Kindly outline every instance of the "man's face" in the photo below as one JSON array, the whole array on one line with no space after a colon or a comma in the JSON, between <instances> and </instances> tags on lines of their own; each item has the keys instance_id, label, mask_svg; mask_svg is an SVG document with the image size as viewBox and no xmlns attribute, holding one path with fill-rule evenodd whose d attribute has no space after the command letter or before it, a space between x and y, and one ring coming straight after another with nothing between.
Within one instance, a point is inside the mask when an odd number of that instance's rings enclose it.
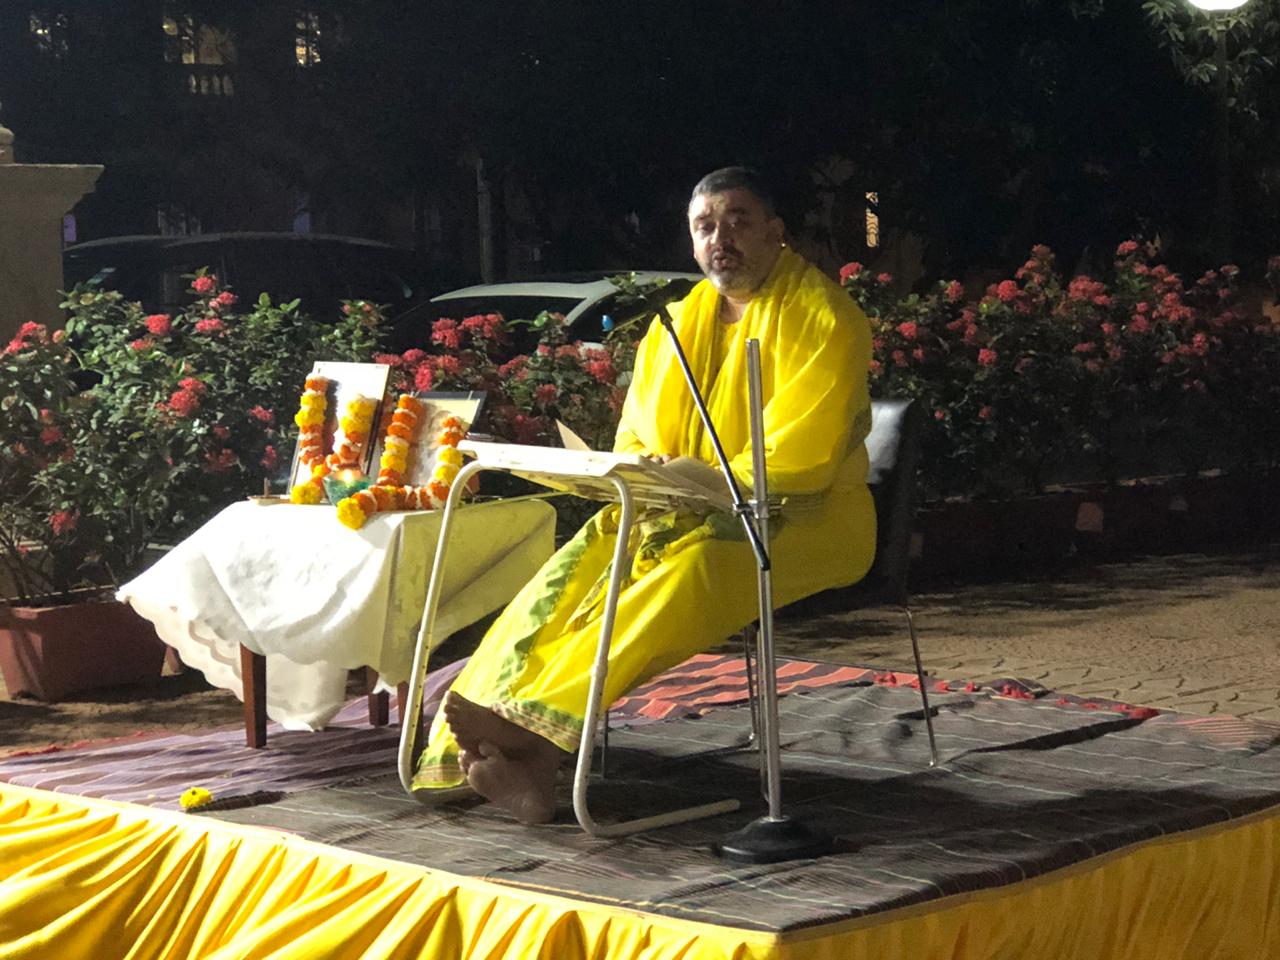
<instances>
[{"instance_id":1,"label":"man's face","mask_svg":"<svg viewBox=\"0 0 1280 960\"><path fill-rule=\"evenodd\" d=\"M730 296L746 296L758 289L767 278L779 254L784 234L782 219L770 215L758 199L748 190L738 188L695 197L689 206L689 222L695 258L704 273L721 293Z\"/></svg>"}]
</instances>

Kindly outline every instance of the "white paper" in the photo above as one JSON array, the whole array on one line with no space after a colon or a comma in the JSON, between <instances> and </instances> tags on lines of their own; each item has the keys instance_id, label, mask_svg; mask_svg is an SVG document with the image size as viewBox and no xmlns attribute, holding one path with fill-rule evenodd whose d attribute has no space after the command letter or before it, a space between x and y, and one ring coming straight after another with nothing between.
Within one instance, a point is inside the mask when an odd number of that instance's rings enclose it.
<instances>
[{"instance_id":1,"label":"white paper","mask_svg":"<svg viewBox=\"0 0 1280 960\"><path fill-rule=\"evenodd\" d=\"M587 451L591 449L589 445L579 436L561 421L557 420L556 425L564 449L571 450Z\"/></svg>"}]
</instances>

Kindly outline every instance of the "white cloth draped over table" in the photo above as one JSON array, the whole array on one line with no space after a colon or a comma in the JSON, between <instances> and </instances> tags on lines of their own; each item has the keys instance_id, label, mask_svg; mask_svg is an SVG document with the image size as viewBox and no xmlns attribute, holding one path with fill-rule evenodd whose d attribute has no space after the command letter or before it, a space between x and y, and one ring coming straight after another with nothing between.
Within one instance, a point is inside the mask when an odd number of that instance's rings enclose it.
<instances>
[{"instance_id":1,"label":"white cloth draped over table","mask_svg":"<svg viewBox=\"0 0 1280 960\"><path fill-rule=\"evenodd\" d=\"M338 523L332 507L245 502L226 508L141 575L120 588L117 596L155 624L159 636L213 684L243 697L239 645L267 656L267 714L288 729L321 729L344 703L348 670L373 666L384 683L393 685L408 679L443 511L375 513L358 532ZM555 512L545 500L515 499L466 506L456 512L434 636L440 640L506 604L553 552Z\"/></svg>"}]
</instances>

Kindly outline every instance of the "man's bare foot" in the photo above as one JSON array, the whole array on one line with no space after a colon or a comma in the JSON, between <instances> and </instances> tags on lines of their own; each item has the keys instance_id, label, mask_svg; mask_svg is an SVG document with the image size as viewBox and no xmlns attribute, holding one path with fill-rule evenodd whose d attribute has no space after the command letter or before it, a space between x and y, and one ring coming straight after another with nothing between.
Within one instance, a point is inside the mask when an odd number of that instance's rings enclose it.
<instances>
[{"instance_id":1,"label":"man's bare foot","mask_svg":"<svg viewBox=\"0 0 1280 960\"><path fill-rule=\"evenodd\" d=\"M477 793L504 809L520 822L529 825L546 823L552 820L555 812L554 787L558 760L552 755L546 754L525 759L513 759L506 756L490 741L481 741L478 750L479 758L469 754L469 761L465 766L468 782Z\"/></svg>"},{"instance_id":2,"label":"man's bare foot","mask_svg":"<svg viewBox=\"0 0 1280 960\"><path fill-rule=\"evenodd\" d=\"M473 752L465 749L461 749L459 755L459 765L464 775L468 775L472 766L483 757L477 752Z\"/></svg>"},{"instance_id":3,"label":"man's bare foot","mask_svg":"<svg viewBox=\"0 0 1280 960\"><path fill-rule=\"evenodd\" d=\"M441 708L461 750L473 754L478 754L481 741L487 741L499 751L509 757L515 757L550 744L545 739L499 716L490 709L468 700L454 691L449 691L444 698Z\"/></svg>"}]
</instances>

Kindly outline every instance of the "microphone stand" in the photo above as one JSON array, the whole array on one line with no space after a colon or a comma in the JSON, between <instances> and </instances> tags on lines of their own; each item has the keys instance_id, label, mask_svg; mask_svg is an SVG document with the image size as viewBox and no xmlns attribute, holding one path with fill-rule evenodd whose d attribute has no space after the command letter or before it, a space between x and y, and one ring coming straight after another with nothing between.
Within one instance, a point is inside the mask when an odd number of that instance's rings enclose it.
<instances>
[{"instance_id":1,"label":"microphone stand","mask_svg":"<svg viewBox=\"0 0 1280 960\"><path fill-rule=\"evenodd\" d=\"M760 613L756 656L761 682L763 740L768 806L768 813L739 830L715 848L722 857L739 862L766 863L820 856L832 850L833 839L782 813L780 752L773 631L772 568L766 545L769 513L764 442L759 342L753 339L747 341L749 402L752 440L754 493L751 505L744 500L687 359L665 302L656 305L658 319L667 331L686 382L730 490L735 514L739 517L757 560Z\"/></svg>"},{"instance_id":2,"label":"microphone stand","mask_svg":"<svg viewBox=\"0 0 1280 960\"><path fill-rule=\"evenodd\" d=\"M746 502L729 465L728 459L690 367L678 336L675 332L672 319L665 303L660 303L657 308L659 320L669 335L686 382L704 427L712 443L721 471L726 479L734 506L734 512L740 519L761 571L769 571L772 565L760 532L755 523L752 506ZM756 483L762 483L762 477L755 476Z\"/></svg>"}]
</instances>

